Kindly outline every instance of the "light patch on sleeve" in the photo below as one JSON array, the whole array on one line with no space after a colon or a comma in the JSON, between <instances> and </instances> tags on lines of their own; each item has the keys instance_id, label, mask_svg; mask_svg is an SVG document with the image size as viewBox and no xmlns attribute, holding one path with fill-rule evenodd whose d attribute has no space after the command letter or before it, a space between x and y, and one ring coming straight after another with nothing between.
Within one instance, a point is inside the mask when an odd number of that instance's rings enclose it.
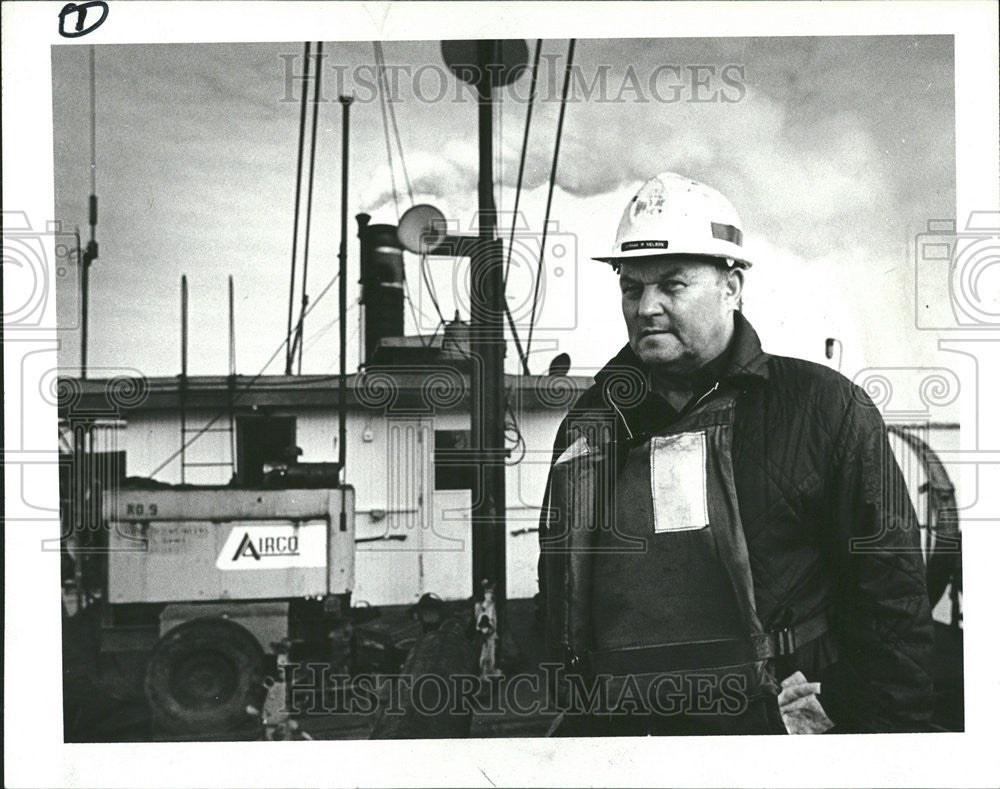
<instances>
[{"instance_id":1,"label":"light patch on sleeve","mask_svg":"<svg viewBox=\"0 0 1000 789\"><path fill-rule=\"evenodd\" d=\"M704 432L691 432L668 436L658 436L651 439L650 459L654 522L654 533L662 533L702 529L708 525L708 515L706 465L706 436Z\"/></svg>"},{"instance_id":2,"label":"light patch on sleeve","mask_svg":"<svg viewBox=\"0 0 1000 789\"><path fill-rule=\"evenodd\" d=\"M581 436L562 453L555 463L557 465L567 462L575 458L590 454L591 450L588 442L585 436Z\"/></svg>"}]
</instances>

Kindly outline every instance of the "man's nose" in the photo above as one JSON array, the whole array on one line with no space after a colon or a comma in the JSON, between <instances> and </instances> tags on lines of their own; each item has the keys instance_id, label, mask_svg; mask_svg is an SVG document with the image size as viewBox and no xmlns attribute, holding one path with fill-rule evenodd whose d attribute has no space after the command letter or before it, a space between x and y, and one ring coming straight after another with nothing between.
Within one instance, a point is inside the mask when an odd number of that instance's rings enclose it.
<instances>
[{"instance_id":1,"label":"man's nose","mask_svg":"<svg viewBox=\"0 0 1000 789\"><path fill-rule=\"evenodd\" d=\"M657 288L654 286L647 286L643 290L638 307L638 312L640 316L654 316L660 314L664 311L663 307L663 303Z\"/></svg>"}]
</instances>

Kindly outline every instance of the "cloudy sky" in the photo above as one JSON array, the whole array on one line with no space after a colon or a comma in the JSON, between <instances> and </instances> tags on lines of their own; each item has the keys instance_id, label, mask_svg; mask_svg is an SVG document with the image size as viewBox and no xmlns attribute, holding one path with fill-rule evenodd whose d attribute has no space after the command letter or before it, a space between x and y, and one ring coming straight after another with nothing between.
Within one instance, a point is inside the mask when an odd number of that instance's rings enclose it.
<instances>
[{"instance_id":1,"label":"cloudy sky","mask_svg":"<svg viewBox=\"0 0 1000 789\"><path fill-rule=\"evenodd\" d=\"M855 37L579 40L553 204L547 269L535 333L531 370L542 373L556 352L569 351L575 373L592 374L625 339L614 275L589 257L609 251L621 211L641 181L663 170L680 172L719 188L733 201L743 218L748 251L756 261L747 283L744 309L770 351L823 361L825 337L843 341L843 371L850 376L867 366L933 365L940 362L934 334L914 328L914 237L931 221L955 214L954 69L951 37ZM91 269L91 367L135 367L150 375L176 375L180 366L179 280L186 273L191 287L190 373L225 374L228 369L226 276L235 276L238 372L257 374L284 339L287 317L301 83L287 84L287 68L302 72L302 45L266 44L99 46L96 51L97 162L100 258ZM388 223L411 204L395 152L398 203L393 197L380 104L375 94L372 44L326 42L317 152L308 291L316 305L306 321L303 372L329 372L337 369L336 288L315 302L338 268L341 92L353 92L348 303L357 301L357 248L353 215L363 210ZM435 203L460 231L469 231L474 216L477 157L475 99L443 69L438 42L385 42L385 59L394 78L394 107L414 201ZM568 41L545 40L518 226L527 229L513 256L508 299L526 333L531 269L543 218ZM89 162L88 48L53 47L56 218L86 233ZM512 210L528 91L527 73L497 102L497 198L502 212ZM468 314L466 266L432 258L428 265L444 315ZM421 282L417 257L406 256L413 311L407 313L407 332L433 332L439 320ZM79 363L79 339L66 332L60 362L69 370ZM349 370L357 367L358 308L349 312ZM72 305L72 289L62 289L59 307ZM266 370L282 373L282 353ZM512 347L507 370L518 369Z\"/></svg>"}]
</instances>

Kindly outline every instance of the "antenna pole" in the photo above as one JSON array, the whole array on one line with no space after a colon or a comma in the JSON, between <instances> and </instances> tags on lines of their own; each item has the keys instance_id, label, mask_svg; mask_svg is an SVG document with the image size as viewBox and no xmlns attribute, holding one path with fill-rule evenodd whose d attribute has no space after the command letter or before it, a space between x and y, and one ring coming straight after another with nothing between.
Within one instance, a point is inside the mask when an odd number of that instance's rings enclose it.
<instances>
[{"instance_id":1,"label":"antenna pole","mask_svg":"<svg viewBox=\"0 0 1000 789\"><path fill-rule=\"evenodd\" d=\"M342 106L342 151L341 174L341 235L338 255L339 265L339 359L338 394L338 459L342 484L345 480L346 452L346 353L347 273L348 195L349 173L349 128L350 106L353 101L353 96L340 96L339 100ZM342 527L346 516L342 508L341 515Z\"/></svg>"},{"instance_id":2,"label":"antenna pole","mask_svg":"<svg viewBox=\"0 0 1000 789\"><path fill-rule=\"evenodd\" d=\"M493 179L493 74L500 60L497 40L477 41L478 68L479 220L478 239L473 248L470 263L471 322L470 349L473 359L479 361L479 371L473 366L471 408L472 446L481 459L480 489L473 492L473 594L478 596L485 582L492 588L497 614L501 613L505 598L506 562L504 441L505 403L503 367L504 351L504 299L502 242L496 238L496 210Z\"/></svg>"},{"instance_id":3,"label":"antenna pole","mask_svg":"<svg viewBox=\"0 0 1000 789\"><path fill-rule=\"evenodd\" d=\"M234 286L233 276L229 274L228 279L229 336L229 375L227 383L227 405L231 460L230 464L233 478L236 474L236 463L237 453L235 433L234 396L236 378L236 354L235 331Z\"/></svg>"},{"instance_id":4,"label":"antenna pole","mask_svg":"<svg viewBox=\"0 0 1000 789\"><path fill-rule=\"evenodd\" d=\"M81 378L86 379L87 373L87 356L89 323L88 319L89 307L89 267L98 257L98 245L96 239L96 227L98 219L98 201L96 193L96 78L95 49L92 44L89 48L90 106L90 130L91 134L90 145L90 180L89 213L90 239L80 260L81 270Z\"/></svg>"},{"instance_id":5,"label":"antenna pole","mask_svg":"<svg viewBox=\"0 0 1000 789\"><path fill-rule=\"evenodd\" d=\"M302 275L302 292L300 316L296 332L298 345L298 374L302 373L302 366L303 348L305 340L304 333L304 322L308 305L307 284L307 279L310 239L312 203L317 135L317 128L323 55L322 51L323 43L317 41L316 52L317 63L314 84L314 92L309 164Z\"/></svg>"},{"instance_id":6,"label":"antenna pole","mask_svg":"<svg viewBox=\"0 0 1000 789\"><path fill-rule=\"evenodd\" d=\"M232 275L228 276L228 302L229 324L229 375L235 375L236 371L236 365L235 328L234 293L234 283Z\"/></svg>"},{"instance_id":7,"label":"antenna pole","mask_svg":"<svg viewBox=\"0 0 1000 789\"><path fill-rule=\"evenodd\" d=\"M88 288L89 284L85 269L84 258L79 227L75 227L75 231L77 268L80 273L81 319L81 346L80 350L81 360L80 364L81 370L81 379L87 379L87 318Z\"/></svg>"},{"instance_id":8,"label":"antenna pole","mask_svg":"<svg viewBox=\"0 0 1000 789\"><path fill-rule=\"evenodd\" d=\"M297 249L304 143L307 103L308 105L308 87L310 75L310 42L304 42L304 77L300 119L298 155L297 164L295 204L294 210L292 254L288 311L286 341L286 358L285 375L291 375L294 355L293 344L293 318L297 256Z\"/></svg>"},{"instance_id":9,"label":"antenna pole","mask_svg":"<svg viewBox=\"0 0 1000 789\"><path fill-rule=\"evenodd\" d=\"M182 275L181 282L181 370L179 386L181 442L180 460L181 464L181 483L185 483L185 458L186 432L186 406L188 359L188 285L186 275Z\"/></svg>"}]
</instances>

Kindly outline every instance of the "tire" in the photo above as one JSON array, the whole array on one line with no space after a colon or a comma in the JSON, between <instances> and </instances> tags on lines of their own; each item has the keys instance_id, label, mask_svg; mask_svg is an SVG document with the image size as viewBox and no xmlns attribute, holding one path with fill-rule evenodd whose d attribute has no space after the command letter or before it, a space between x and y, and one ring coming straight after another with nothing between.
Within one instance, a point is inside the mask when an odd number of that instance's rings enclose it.
<instances>
[{"instance_id":1,"label":"tire","mask_svg":"<svg viewBox=\"0 0 1000 789\"><path fill-rule=\"evenodd\" d=\"M170 630L158 642L150 659L145 680L145 692L150 704L155 728L167 734L220 736L229 733L245 733L248 728L260 725L246 712L248 704L260 708L264 695L264 653L259 643L244 627L226 619L213 617L190 620Z\"/></svg>"}]
</instances>

